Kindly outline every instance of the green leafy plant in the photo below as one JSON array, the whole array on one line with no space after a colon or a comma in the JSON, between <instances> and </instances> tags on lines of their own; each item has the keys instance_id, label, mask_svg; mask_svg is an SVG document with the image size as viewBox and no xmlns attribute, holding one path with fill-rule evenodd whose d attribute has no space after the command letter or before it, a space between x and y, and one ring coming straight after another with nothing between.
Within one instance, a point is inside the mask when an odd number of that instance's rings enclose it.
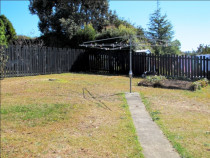
<instances>
[{"instance_id":1,"label":"green leafy plant","mask_svg":"<svg viewBox=\"0 0 210 158\"><path fill-rule=\"evenodd\" d=\"M203 88L207 86L208 86L209 82L209 80L205 78L204 78L202 79L201 79L195 82L193 82L193 87L195 91L197 90L201 90L201 88Z\"/></svg>"},{"instance_id":2,"label":"green leafy plant","mask_svg":"<svg viewBox=\"0 0 210 158\"><path fill-rule=\"evenodd\" d=\"M158 76L154 75L156 76L148 76L147 75L146 80L152 83L157 83L161 81L166 79L166 77L164 76Z\"/></svg>"},{"instance_id":3,"label":"green leafy plant","mask_svg":"<svg viewBox=\"0 0 210 158\"><path fill-rule=\"evenodd\" d=\"M159 120L161 118L157 115L160 114L160 111L156 110L157 111L150 112L150 114L152 118L153 121Z\"/></svg>"}]
</instances>

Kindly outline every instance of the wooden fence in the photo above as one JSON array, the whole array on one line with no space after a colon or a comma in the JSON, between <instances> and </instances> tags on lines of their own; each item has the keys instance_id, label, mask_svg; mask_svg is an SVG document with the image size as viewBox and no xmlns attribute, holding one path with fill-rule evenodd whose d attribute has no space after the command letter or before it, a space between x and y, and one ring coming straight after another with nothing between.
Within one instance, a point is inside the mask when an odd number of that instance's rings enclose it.
<instances>
[{"instance_id":1,"label":"wooden fence","mask_svg":"<svg viewBox=\"0 0 210 158\"><path fill-rule=\"evenodd\" d=\"M151 72L155 72L159 75L170 77L181 77L194 79L195 78L206 78L210 79L210 59L204 57L190 56L167 55L159 55L145 54L141 54L133 52L132 61L132 68L134 76L141 76L145 71ZM87 52L89 57L89 65L88 70L94 72L98 72L114 74L128 74L129 70L129 50L106 51L92 50Z\"/></svg>"},{"instance_id":2,"label":"wooden fence","mask_svg":"<svg viewBox=\"0 0 210 158\"><path fill-rule=\"evenodd\" d=\"M88 57L88 71L92 72L108 74L128 74L129 70L129 54L127 50L116 50L110 51L98 50L90 49L85 51Z\"/></svg>"},{"instance_id":3,"label":"wooden fence","mask_svg":"<svg viewBox=\"0 0 210 158\"><path fill-rule=\"evenodd\" d=\"M210 79L210 59L203 57L191 56L187 56L181 55L183 56L173 55L157 55L157 56L149 54L148 55L144 54L138 55L140 54L134 53L133 60L134 65L133 63L134 74L139 74L146 71L152 72L156 72L159 76L160 75L171 77L181 77L194 79L195 78L206 78Z\"/></svg>"},{"instance_id":4,"label":"wooden fence","mask_svg":"<svg viewBox=\"0 0 210 158\"><path fill-rule=\"evenodd\" d=\"M41 74L45 74L62 73L77 70L79 65L75 65L75 63L79 63L80 55L84 54L84 50L80 49L69 49L53 48L41 47L37 46L31 47L23 46L25 47L11 45L6 49L6 53L8 56L8 60L4 71L1 75L5 77L27 76L37 75Z\"/></svg>"},{"instance_id":5,"label":"wooden fence","mask_svg":"<svg viewBox=\"0 0 210 158\"><path fill-rule=\"evenodd\" d=\"M0 75L5 77L26 76L45 74L61 73L70 72L77 72L81 71L86 72L90 72L108 74L128 74L129 70L129 50L106 51L90 49L70 49L52 48L33 46L35 47L26 47L14 46L10 45L6 50L9 58L4 71L5 72ZM133 53L133 70L134 76L140 76L146 71L155 72L159 75L174 77L199 78L206 78L210 79L210 59L203 57L191 56L161 55L157 56L149 54L145 54Z\"/></svg>"}]
</instances>

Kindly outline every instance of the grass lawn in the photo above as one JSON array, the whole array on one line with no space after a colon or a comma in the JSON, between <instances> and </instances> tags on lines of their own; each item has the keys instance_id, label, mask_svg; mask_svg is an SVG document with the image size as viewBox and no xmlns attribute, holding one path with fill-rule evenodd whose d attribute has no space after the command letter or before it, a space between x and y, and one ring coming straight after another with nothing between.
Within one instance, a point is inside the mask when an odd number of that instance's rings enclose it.
<instances>
[{"instance_id":1,"label":"grass lawn","mask_svg":"<svg viewBox=\"0 0 210 158\"><path fill-rule=\"evenodd\" d=\"M49 75L26 77L12 78L8 78L1 81L1 157L8 157L12 158L25 157L74 157L78 158L91 157L143 157L140 145L138 141L130 113L126 102L124 98L124 92L128 90L129 80L125 77L93 75L77 74L59 74L57 75ZM57 79L50 82L49 79Z\"/></svg>"},{"instance_id":2,"label":"grass lawn","mask_svg":"<svg viewBox=\"0 0 210 158\"><path fill-rule=\"evenodd\" d=\"M199 158L210 158L210 86L209 86L201 90L194 92L189 91L185 90L174 90L155 88L150 88L140 87L139 90L144 103L146 107L153 119L161 128L164 133L172 143L173 145L178 151L182 157L186 158L190 157Z\"/></svg>"},{"instance_id":3,"label":"grass lawn","mask_svg":"<svg viewBox=\"0 0 210 158\"><path fill-rule=\"evenodd\" d=\"M124 93L129 91L129 78L121 76L110 76L79 74L60 74L58 75L48 75L28 77L12 78L8 78L1 81L2 88L1 97L2 104L1 111L1 149L2 147L1 157L86 157L143 157L140 146L137 139L129 110L123 95ZM183 157L206 158L210 157L210 86L198 91L194 92L183 90L174 90L144 87L138 87L137 84L141 79L133 78L133 91L140 93L147 108L151 115L178 151ZM54 81L49 81L49 79L58 79Z\"/></svg>"}]
</instances>

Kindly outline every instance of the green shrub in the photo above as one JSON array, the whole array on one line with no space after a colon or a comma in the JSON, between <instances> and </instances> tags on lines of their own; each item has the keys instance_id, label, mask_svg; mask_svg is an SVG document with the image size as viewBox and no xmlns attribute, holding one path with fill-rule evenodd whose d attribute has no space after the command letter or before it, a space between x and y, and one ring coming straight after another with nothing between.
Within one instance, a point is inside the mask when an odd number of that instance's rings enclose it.
<instances>
[{"instance_id":1,"label":"green shrub","mask_svg":"<svg viewBox=\"0 0 210 158\"><path fill-rule=\"evenodd\" d=\"M2 79L4 77L5 69L6 64L8 60L8 55L6 53L6 46L4 46L0 45L0 79Z\"/></svg>"},{"instance_id":2,"label":"green shrub","mask_svg":"<svg viewBox=\"0 0 210 158\"><path fill-rule=\"evenodd\" d=\"M201 88L201 83L197 81L193 83L194 89L194 91L202 89Z\"/></svg>"},{"instance_id":3,"label":"green shrub","mask_svg":"<svg viewBox=\"0 0 210 158\"><path fill-rule=\"evenodd\" d=\"M208 86L209 82L209 80L205 78L201 79L195 82L193 82L194 90L200 90L200 89L205 87Z\"/></svg>"},{"instance_id":4,"label":"green shrub","mask_svg":"<svg viewBox=\"0 0 210 158\"><path fill-rule=\"evenodd\" d=\"M148 76L147 75L146 80L152 83L159 83L161 81L166 79L166 77L164 76L158 76L154 75L156 76Z\"/></svg>"}]
</instances>

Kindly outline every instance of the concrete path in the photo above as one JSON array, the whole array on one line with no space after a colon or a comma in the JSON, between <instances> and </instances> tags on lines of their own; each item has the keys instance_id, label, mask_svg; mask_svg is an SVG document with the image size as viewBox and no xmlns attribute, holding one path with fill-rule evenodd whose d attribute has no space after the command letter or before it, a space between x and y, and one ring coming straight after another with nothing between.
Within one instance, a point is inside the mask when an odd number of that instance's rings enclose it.
<instances>
[{"instance_id":1,"label":"concrete path","mask_svg":"<svg viewBox=\"0 0 210 158\"><path fill-rule=\"evenodd\" d=\"M180 158L179 154L178 154L164 135L158 126L157 126L155 122L153 122L149 114L146 110L144 105L141 100L141 99L138 93L126 93L126 97L129 107L136 129L139 140L140 143L143 149L143 153L145 157L146 158Z\"/></svg>"}]
</instances>

